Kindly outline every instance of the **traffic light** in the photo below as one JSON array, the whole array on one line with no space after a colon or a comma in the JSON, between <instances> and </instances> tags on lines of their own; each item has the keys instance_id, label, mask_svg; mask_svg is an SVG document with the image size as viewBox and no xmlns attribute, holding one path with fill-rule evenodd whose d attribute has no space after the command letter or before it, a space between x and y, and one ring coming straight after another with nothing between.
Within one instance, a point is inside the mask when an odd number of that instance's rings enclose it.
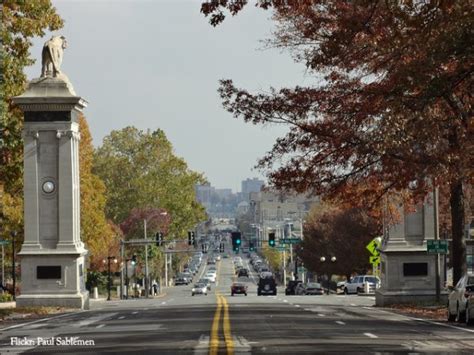
<instances>
[{"instance_id":1,"label":"traffic light","mask_svg":"<svg viewBox=\"0 0 474 355\"><path fill-rule=\"evenodd\" d=\"M195 243L195 232L193 231L188 231L188 245L194 245Z\"/></svg>"},{"instance_id":2,"label":"traffic light","mask_svg":"<svg viewBox=\"0 0 474 355\"><path fill-rule=\"evenodd\" d=\"M275 232L270 232L269 235L269 246L271 247L275 247Z\"/></svg>"},{"instance_id":3,"label":"traffic light","mask_svg":"<svg viewBox=\"0 0 474 355\"><path fill-rule=\"evenodd\" d=\"M162 246L163 242L163 233L161 232L157 232L155 236L156 238L156 246Z\"/></svg>"},{"instance_id":4,"label":"traffic light","mask_svg":"<svg viewBox=\"0 0 474 355\"><path fill-rule=\"evenodd\" d=\"M225 247L224 243L220 243L220 252L224 252L225 251Z\"/></svg>"},{"instance_id":5,"label":"traffic light","mask_svg":"<svg viewBox=\"0 0 474 355\"><path fill-rule=\"evenodd\" d=\"M251 242L249 244L249 251L252 251L250 252L254 251L254 244L255 243Z\"/></svg>"},{"instance_id":6,"label":"traffic light","mask_svg":"<svg viewBox=\"0 0 474 355\"><path fill-rule=\"evenodd\" d=\"M241 233L239 232L232 232L232 243L233 249L234 251L238 251L241 245Z\"/></svg>"}]
</instances>

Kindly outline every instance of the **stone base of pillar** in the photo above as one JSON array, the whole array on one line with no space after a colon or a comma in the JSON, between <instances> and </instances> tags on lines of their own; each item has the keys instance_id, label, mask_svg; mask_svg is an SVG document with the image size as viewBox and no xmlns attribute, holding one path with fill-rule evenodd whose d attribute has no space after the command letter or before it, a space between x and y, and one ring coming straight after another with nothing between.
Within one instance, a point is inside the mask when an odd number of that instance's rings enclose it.
<instances>
[{"instance_id":1,"label":"stone base of pillar","mask_svg":"<svg viewBox=\"0 0 474 355\"><path fill-rule=\"evenodd\" d=\"M89 309L89 291L85 291L74 295L68 294L45 294L37 295L31 294L21 295L16 297L16 307L63 307L68 308Z\"/></svg>"}]
</instances>

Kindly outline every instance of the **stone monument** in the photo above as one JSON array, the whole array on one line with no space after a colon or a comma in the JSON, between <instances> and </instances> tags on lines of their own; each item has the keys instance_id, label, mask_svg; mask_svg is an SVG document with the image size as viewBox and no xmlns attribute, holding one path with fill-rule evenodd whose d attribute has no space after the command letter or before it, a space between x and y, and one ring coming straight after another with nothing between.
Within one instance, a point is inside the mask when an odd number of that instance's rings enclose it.
<instances>
[{"instance_id":1,"label":"stone monument","mask_svg":"<svg viewBox=\"0 0 474 355\"><path fill-rule=\"evenodd\" d=\"M436 300L436 254L427 254L427 240L434 240L437 226L433 201L433 194L429 194L422 203L417 206L415 211L406 212L403 204L399 206L399 213L402 219L396 224L391 226L384 231L381 249L381 266L380 270L381 286L376 292L376 305L384 307L391 304L414 303L432 302ZM440 291L440 298L441 302L447 301L447 295L446 291ZM444 284L443 275L440 275L440 285Z\"/></svg>"},{"instance_id":2,"label":"stone monument","mask_svg":"<svg viewBox=\"0 0 474 355\"><path fill-rule=\"evenodd\" d=\"M20 252L21 260L21 295L17 297L17 306L60 306L76 308L88 308L89 296L85 288L85 277L84 260L87 252L80 238L80 223L79 132L78 115L87 104L85 100L76 95L69 80L60 70L63 51L66 47L66 38L57 36L46 42L43 49L41 77L30 82L24 94L12 99L24 112L24 222L25 226L24 241Z\"/></svg>"}]
</instances>

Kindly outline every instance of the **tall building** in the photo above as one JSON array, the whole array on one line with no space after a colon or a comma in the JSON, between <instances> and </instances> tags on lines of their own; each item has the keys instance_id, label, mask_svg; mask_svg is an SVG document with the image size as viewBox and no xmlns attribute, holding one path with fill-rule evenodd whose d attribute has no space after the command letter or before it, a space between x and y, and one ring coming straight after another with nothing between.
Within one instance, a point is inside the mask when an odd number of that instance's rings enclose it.
<instances>
[{"instance_id":1,"label":"tall building","mask_svg":"<svg viewBox=\"0 0 474 355\"><path fill-rule=\"evenodd\" d=\"M250 197L250 193L255 192L259 192L264 184L264 181L257 178L246 178L248 179L242 181L241 185L242 189L242 193L244 200L249 201Z\"/></svg>"}]
</instances>

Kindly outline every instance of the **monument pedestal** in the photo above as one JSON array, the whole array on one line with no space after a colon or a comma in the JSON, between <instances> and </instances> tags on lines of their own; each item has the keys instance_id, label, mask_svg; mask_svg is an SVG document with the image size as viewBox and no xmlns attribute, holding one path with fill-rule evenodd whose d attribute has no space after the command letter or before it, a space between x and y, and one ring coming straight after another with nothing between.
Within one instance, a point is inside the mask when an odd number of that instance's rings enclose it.
<instances>
[{"instance_id":1,"label":"monument pedestal","mask_svg":"<svg viewBox=\"0 0 474 355\"><path fill-rule=\"evenodd\" d=\"M17 306L54 306L78 308L88 308L89 295L85 288L85 278L84 259L87 253L80 238L80 220L79 135L78 113L86 106L86 102L75 94L73 88L65 76L52 78L48 77L31 81L25 93L14 98L14 102L24 111L24 215L25 233L22 248L18 255L21 257L21 295L17 297Z\"/></svg>"},{"instance_id":2,"label":"monument pedestal","mask_svg":"<svg viewBox=\"0 0 474 355\"><path fill-rule=\"evenodd\" d=\"M381 281L381 287L376 290L376 305L384 307L392 304L415 303L434 303L436 299L436 262L437 254L427 254L427 240L434 239L435 231L435 222L433 205L427 200L413 212L405 213L403 206L400 206L401 221L387 230L384 236L381 249L381 267L380 271ZM447 292L443 290L444 278L440 274L440 302L447 303ZM440 270L443 266L440 261Z\"/></svg>"}]
</instances>

